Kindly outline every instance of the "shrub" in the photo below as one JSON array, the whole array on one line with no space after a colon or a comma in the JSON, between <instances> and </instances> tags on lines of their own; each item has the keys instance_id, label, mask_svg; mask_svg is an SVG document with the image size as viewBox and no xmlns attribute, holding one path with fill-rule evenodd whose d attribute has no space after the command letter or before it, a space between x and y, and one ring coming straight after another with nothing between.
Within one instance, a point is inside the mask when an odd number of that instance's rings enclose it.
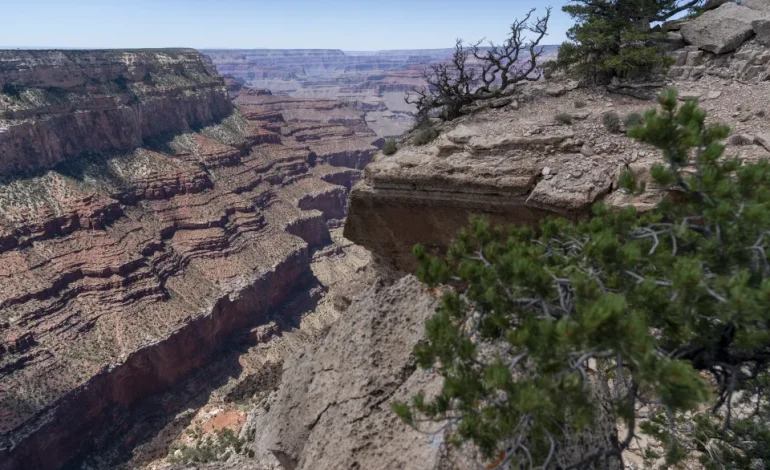
<instances>
[{"instance_id":1,"label":"shrub","mask_svg":"<svg viewBox=\"0 0 770 470\"><path fill-rule=\"evenodd\" d=\"M567 113L558 113L555 117L555 121L561 124L567 125L571 125L573 122L573 118L571 114Z\"/></svg>"},{"instance_id":2,"label":"shrub","mask_svg":"<svg viewBox=\"0 0 770 470\"><path fill-rule=\"evenodd\" d=\"M585 101L581 99L575 99L574 102L574 107L578 109L585 108L587 105L586 101Z\"/></svg>"},{"instance_id":3,"label":"shrub","mask_svg":"<svg viewBox=\"0 0 770 470\"><path fill-rule=\"evenodd\" d=\"M205 463L217 461L225 461L230 457L232 453L239 454L243 452L246 441L238 436L233 430L227 428L216 432L214 436L204 435L202 429L196 429L193 431L188 430L188 434L194 438L194 442L191 446L183 445L178 452L173 452L168 458L169 463L176 464Z\"/></svg>"},{"instance_id":4,"label":"shrub","mask_svg":"<svg viewBox=\"0 0 770 470\"><path fill-rule=\"evenodd\" d=\"M627 115L624 120L624 125L626 129L643 124L643 118L641 114L637 112L632 112Z\"/></svg>"},{"instance_id":5,"label":"shrub","mask_svg":"<svg viewBox=\"0 0 770 470\"><path fill-rule=\"evenodd\" d=\"M427 120L422 123L417 125L414 131L414 135L411 140L414 145L419 146L425 145L431 142L437 138L439 134L437 130Z\"/></svg>"},{"instance_id":6,"label":"shrub","mask_svg":"<svg viewBox=\"0 0 770 470\"><path fill-rule=\"evenodd\" d=\"M7 84L4 84L2 89L2 93L13 97L15 98L19 98L21 94L22 89L20 87L13 85L9 83L5 83Z\"/></svg>"},{"instance_id":7,"label":"shrub","mask_svg":"<svg viewBox=\"0 0 770 470\"><path fill-rule=\"evenodd\" d=\"M388 139L385 143L382 150L385 155L392 155L396 153L398 149L397 144L395 139Z\"/></svg>"},{"instance_id":8,"label":"shrub","mask_svg":"<svg viewBox=\"0 0 770 470\"><path fill-rule=\"evenodd\" d=\"M604 113L602 120L604 126L606 130L612 133L618 133L622 131L621 121L620 117L617 113L613 111L608 112Z\"/></svg>"},{"instance_id":9,"label":"shrub","mask_svg":"<svg viewBox=\"0 0 770 470\"><path fill-rule=\"evenodd\" d=\"M644 112L644 124L630 130L632 138L660 149L663 161L652 168L651 177L665 195L676 191L677 197L663 200L656 208L639 215L631 204L620 210L596 204L592 218L574 224L564 219L545 219L536 231L526 226L494 227L481 218L460 233L443 258L434 258L420 245L414 250L419 262L418 277L430 286L447 285L435 315L425 323L426 339L414 349L419 367L436 371L445 381L437 397L415 396L410 404L395 402L392 410L413 427L425 419L444 423L454 443L472 442L498 468L555 468L554 455L566 437L593 421L596 406L591 390L593 381L613 381L602 407L615 410L626 431L573 468L604 468L602 460L617 459L642 431L662 448L668 469L687 459L698 459L703 468L758 468L770 458L770 404L767 398L770 388L770 236L770 162L749 163L723 157L726 126L706 124L706 115L694 101L679 105L675 91L669 89L659 97L661 109ZM621 186L632 195L643 188L630 172L621 177ZM639 423L643 411L649 418Z\"/></svg>"}]
</instances>

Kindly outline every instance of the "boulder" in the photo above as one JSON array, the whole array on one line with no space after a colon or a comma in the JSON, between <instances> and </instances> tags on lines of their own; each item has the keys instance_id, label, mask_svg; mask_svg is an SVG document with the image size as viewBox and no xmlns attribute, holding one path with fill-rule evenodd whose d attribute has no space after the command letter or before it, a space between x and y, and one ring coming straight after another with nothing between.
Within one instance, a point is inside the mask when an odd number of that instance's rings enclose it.
<instances>
[{"instance_id":1,"label":"boulder","mask_svg":"<svg viewBox=\"0 0 770 470\"><path fill-rule=\"evenodd\" d=\"M469 142L472 137L476 137L478 134L477 132L464 125L459 125L458 127L451 131L447 135L447 139L452 142L456 144L464 144Z\"/></svg>"},{"instance_id":2,"label":"boulder","mask_svg":"<svg viewBox=\"0 0 770 470\"><path fill-rule=\"evenodd\" d=\"M513 99L509 97L503 97L505 98L500 98L490 101L489 106L491 108L495 109L504 107L512 103Z\"/></svg>"},{"instance_id":3,"label":"boulder","mask_svg":"<svg viewBox=\"0 0 770 470\"><path fill-rule=\"evenodd\" d=\"M760 19L752 22L752 27L756 35L756 38L758 42L766 46L770 46L770 19Z\"/></svg>"},{"instance_id":4,"label":"boulder","mask_svg":"<svg viewBox=\"0 0 770 470\"><path fill-rule=\"evenodd\" d=\"M562 96L568 91L566 87L561 85L552 85L545 89L545 93L550 96Z\"/></svg>"},{"instance_id":5,"label":"boulder","mask_svg":"<svg viewBox=\"0 0 770 470\"><path fill-rule=\"evenodd\" d=\"M762 133L764 134L759 134L755 136L755 138L754 142L759 145L763 147L770 152L770 133Z\"/></svg>"},{"instance_id":6,"label":"boulder","mask_svg":"<svg viewBox=\"0 0 770 470\"><path fill-rule=\"evenodd\" d=\"M677 20L673 20L663 23L662 28L664 32L677 31L681 30L683 26L689 22L689 20L683 19L679 19Z\"/></svg>"},{"instance_id":7,"label":"boulder","mask_svg":"<svg viewBox=\"0 0 770 470\"><path fill-rule=\"evenodd\" d=\"M770 0L742 0L741 6L760 11L770 12Z\"/></svg>"},{"instance_id":8,"label":"boulder","mask_svg":"<svg viewBox=\"0 0 770 470\"><path fill-rule=\"evenodd\" d=\"M685 42L682 34L677 31L670 31L665 34L664 39L665 44L669 50L674 50L679 49L685 46Z\"/></svg>"},{"instance_id":9,"label":"boulder","mask_svg":"<svg viewBox=\"0 0 770 470\"><path fill-rule=\"evenodd\" d=\"M755 140L754 136L750 135L742 134L733 134L728 140L728 144L735 146L742 146L754 144Z\"/></svg>"},{"instance_id":10,"label":"boulder","mask_svg":"<svg viewBox=\"0 0 770 470\"><path fill-rule=\"evenodd\" d=\"M686 41L704 50L719 54L730 52L736 49L755 34L751 22L762 18L763 14L749 8L732 3L727 3L714 10L708 11L697 18L682 26L681 33Z\"/></svg>"}]
</instances>

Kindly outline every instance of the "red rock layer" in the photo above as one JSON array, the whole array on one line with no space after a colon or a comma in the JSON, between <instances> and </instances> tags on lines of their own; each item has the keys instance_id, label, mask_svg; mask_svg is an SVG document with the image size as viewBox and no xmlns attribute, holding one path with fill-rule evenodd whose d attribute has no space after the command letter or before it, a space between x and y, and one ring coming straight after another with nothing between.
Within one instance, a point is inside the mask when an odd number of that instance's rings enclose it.
<instances>
[{"instance_id":1,"label":"red rock layer","mask_svg":"<svg viewBox=\"0 0 770 470\"><path fill-rule=\"evenodd\" d=\"M269 311L284 301L298 281L309 275L310 249L330 242L327 225L337 225L347 211L347 192L376 151L360 113L330 101L280 98L243 88L236 101L242 110L196 132L187 131L145 138L142 147L104 153L101 145L87 153L67 156L63 146L51 151L45 167L33 175L10 175L0 182L0 470L55 469L87 454L99 436L119 425L119 416L139 399L169 389L184 376L204 364L233 331L265 322ZM105 142L127 143L99 126L89 128ZM62 122L81 118L61 113ZM39 76L44 73L33 70L24 73ZM34 119L29 126L43 126Z\"/></svg>"}]
</instances>

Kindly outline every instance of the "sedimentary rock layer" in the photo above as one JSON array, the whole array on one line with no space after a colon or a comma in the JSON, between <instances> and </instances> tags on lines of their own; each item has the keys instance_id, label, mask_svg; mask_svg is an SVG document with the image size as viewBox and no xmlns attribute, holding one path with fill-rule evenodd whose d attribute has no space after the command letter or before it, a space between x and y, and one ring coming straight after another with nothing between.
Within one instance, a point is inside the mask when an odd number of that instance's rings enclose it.
<instances>
[{"instance_id":1,"label":"sedimentary rock layer","mask_svg":"<svg viewBox=\"0 0 770 470\"><path fill-rule=\"evenodd\" d=\"M347 193L377 149L367 144L373 139L360 114L331 102L295 100L281 101L259 91L240 89L236 102L243 111L234 110L223 83L203 57L193 51L0 53L4 91L1 96L5 130L0 133L3 152L0 188L0 470L55 469L77 459L109 440L120 439L121 419L139 399L166 390L207 361L233 331L261 323L310 272L311 249L330 243L328 227L338 226L347 209ZM63 102L48 98L52 86Z\"/></svg>"},{"instance_id":2,"label":"sedimentary rock layer","mask_svg":"<svg viewBox=\"0 0 770 470\"><path fill-rule=\"evenodd\" d=\"M206 58L192 49L154 51L0 51L0 177L17 172L49 168L66 159L86 151L95 152L130 149L140 146L145 139L164 133L179 132L213 123L230 115L233 108L224 91L224 83Z\"/></svg>"},{"instance_id":3,"label":"sedimentary rock layer","mask_svg":"<svg viewBox=\"0 0 770 470\"><path fill-rule=\"evenodd\" d=\"M525 87L504 106L491 106L448 123L436 124L440 137L426 145L416 146L406 136L393 156L380 155L366 168L365 177L352 191L350 213L346 221L345 237L371 250L377 259L393 267L410 272L416 267L412 249L417 242L436 252L446 248L459 229L467 225L470 215L484 215L494 223L535 225L546 216L557 215L575 220L587 216L595 202L605 199L619 205L633 204L642 209L652 207L655 196L651 193L634 199L616 191L619 175L628 169L639 172L640 178L649 180L649 164L658 156L653 150L633 142L623 134L608 134L601 123L603 113L617 104L626 111L641 111L646 104L629 98L613 103L606 98L582 91L568 91L571 86L538 84ZM560 114L570 114L571 125L560 124L553 118ZM575 99L588 103L585 108L575 110Z\"/></svg>"}]
</instances>

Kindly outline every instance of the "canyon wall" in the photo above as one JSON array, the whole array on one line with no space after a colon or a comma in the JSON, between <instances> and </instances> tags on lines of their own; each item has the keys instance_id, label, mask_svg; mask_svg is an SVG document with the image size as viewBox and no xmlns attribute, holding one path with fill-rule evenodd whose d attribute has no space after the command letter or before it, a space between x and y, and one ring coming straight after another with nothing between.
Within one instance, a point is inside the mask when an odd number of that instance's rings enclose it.
<instances>
[{"instance_id":1,"label":"canyon wall","mask_svg":"<svg viewBox=\"0 0 770 470\"><path fill-rule=\"evenodd\" d=\"M0 149L0 176L52 167L63 160L87 151L98 152L127 149L140 146L144 139L166 132L179 132L223 119L232 113L233 107L225 94L222 81L208 60L193 50L165 50L161 52L135 51L0 51Z\"/></svg>"},{"instance_id":2,"label":"canyon wall","mask_svg":"<svg viewBox=\"0 0 770 470\"><path fill-rule=\"evenodd\" d=\"M0 470L58 469L111 442L123 439L128 411L144 398L167 390L207 362L234 331L267 322L296 288L314 275L310 267L315 250L331 243L330 228L338 227L347 210L347 194L377 149L369 144L377 137L365 124L362 112L336 102L277 97L258 90L238 88L234 107L224 82L205 57L192 50L149 51L0 51L0 318Z\"/></svg>"}]
</instances>

